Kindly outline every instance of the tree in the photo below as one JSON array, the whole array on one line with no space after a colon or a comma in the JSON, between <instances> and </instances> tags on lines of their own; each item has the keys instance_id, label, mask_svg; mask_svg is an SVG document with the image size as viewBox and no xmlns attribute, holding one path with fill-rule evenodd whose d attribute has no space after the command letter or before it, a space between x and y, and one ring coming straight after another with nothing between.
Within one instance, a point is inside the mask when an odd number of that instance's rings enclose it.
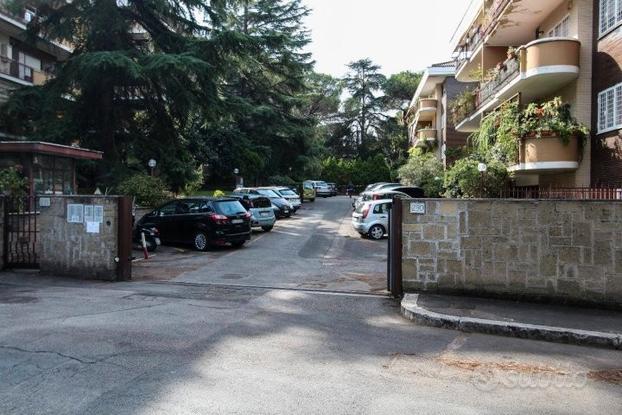
<instances>
[{"instance_id":1,"label":"tree","mask_svg":"<svg viewBox=\"0 0 622 415\"><path fill-rule=\"evenodd\" d=\"M227 32L205 26L196 16L211 16L215 22L221 6L221 1L183 0L72 0L14 0L14 7L34 6L39 14L29 25L30 36L42 34L55 41L73 44L71 57L57 66L55 79L43 86L20 91L13 95L5 110L8 127L16 129L16 133L40 137L54 142L67 143L78 140L83 145L104 151L105 162L100 165L97 181L106 183L117 181L131 169L143 169L148 158L156 158L167 181L177 190L196 175L198 164L187 148L184 133L191 111L201 111L205 117L214 116L221 107L218 83L225 58L239 47L239 39ZM18 129L15 121L20 120Z\"/></svg>"},{"instance_id":2,"label":"tree","mask_svg":"<svg viewBox=\"0 0 622 415\"><path fill-rule=\"evenodd\" d=\"M378 136L382 121L386 119L383 106L383 100L379 93L387 78L379 72L380 68L369 59L361 59L347 65L349 71L343 81L344 85L350 96L344 104L344 118L356 145L359 149L359 155L365 158L370 154L370 141Z\"/></svg>"},{"instance_id":3,"label":"tree","mask_svg":"<svg viewBox=\"0 0 622 415\"><path fill-rule=\"evenodd\" d=\"M444 169L442 164L434 155L429 153L425 154L418 154L413 152L408 159L408 162L399 169L399 175L403 184L420 187L424 190L426 197L431 197L436 198L441 196L443 192L444 178Z\"/></svg>"}]
</instances>

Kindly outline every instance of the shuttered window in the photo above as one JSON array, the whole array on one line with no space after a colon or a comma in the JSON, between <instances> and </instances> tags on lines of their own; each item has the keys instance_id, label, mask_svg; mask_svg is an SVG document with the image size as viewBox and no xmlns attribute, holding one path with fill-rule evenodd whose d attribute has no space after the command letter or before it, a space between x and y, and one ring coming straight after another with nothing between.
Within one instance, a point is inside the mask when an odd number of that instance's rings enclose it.
<instances>
[{"instance_id":1,"label":"shuttered window","mask_svg":"<svg viewBox=\"0 0 622 415\"><path fill-rule=\"evenodd\" d=\"M619 129L622 129L622 83L601 92L598 96L598 133Z\"/></svg>"},{"instance_id":2,"label":"shuttered window","mask_svg":"<svg viewBox=\"0 0 622 415\"><path fill-rule=\"evenodd\" d=\"M599 8L600 6L599 19L600 35L603 35L615 27L622 23L622 0L599 0Z\"/></svg>"}]
</instances>

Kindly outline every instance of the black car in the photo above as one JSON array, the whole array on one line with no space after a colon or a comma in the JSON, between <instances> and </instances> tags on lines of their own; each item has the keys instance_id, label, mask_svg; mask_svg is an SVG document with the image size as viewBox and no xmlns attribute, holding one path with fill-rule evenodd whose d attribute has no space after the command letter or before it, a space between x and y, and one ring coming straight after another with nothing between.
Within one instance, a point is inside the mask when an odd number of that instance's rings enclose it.
<instances>
[{"instance_id":1,"label":"black car","mask_svg":"<svg viewBox=\"0 0 622 415\"><path fill-rule=\"evenodd\" d=\"M240 247L247 241L251 239L251 215L237 199L231 198L192 198L172 201L163 205L145 216L139 221L138 226L155 227L159 230L161 240L165 243L190 243L198 250L206 250L209 246L230 244L235 247Z\"/></svg>"},{"instance_id":2,"label":"black car","mask_svg":"<svg viewBox=\"0 0 622 415\"><path fill-rule=\"evenodd\" d=\"M267 197L271 201L275 215L278 219L283 218L289 218L294 212L293 206L285 199L272 190L268 189L254 188L236 188L233 193L236 194L242 194L255 195Z\"/></svg>"}]
</instances>

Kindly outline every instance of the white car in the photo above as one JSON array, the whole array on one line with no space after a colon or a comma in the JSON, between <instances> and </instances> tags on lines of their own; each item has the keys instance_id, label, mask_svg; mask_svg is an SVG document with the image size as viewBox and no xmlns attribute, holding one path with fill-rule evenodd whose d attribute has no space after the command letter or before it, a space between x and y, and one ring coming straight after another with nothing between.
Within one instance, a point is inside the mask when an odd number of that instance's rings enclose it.
<instances>
[{"instance_id":1,"label":"white car","mask_svg":"<svg viewBox=\"0 0 622 415\"><path fill-rule=\"evenodd\" d=\"M388 233L389 227L389 214L392 204L392 200L388 199L374 200L365 202L359 205L352 214L352 227L363 236L367 236L375 240L380 240Z\"/></svg>"},{"instance_id":2,"label":"white car","mask_svg":"<svg viewBox=\"0 0 622 415\"><path fill-rule=\"evenodd\" d=\"M326 182L322 181L311 181L311 182L313 186L316 191L316 195L319 197L325 197L323 198L329 197L333 194L331 189Z\"/></svg>"},{"instance_id":3,"label":"white car","mask_svg":"<svg viewBox=\"0 0 622 415\"><path fill-rule=\"evenodd\" d=\"M287 187L271 187L270 189L274 191L289 202L292 206L295 213L301 206L302 204L300 197L296 192L291 189Z\"/></svg>"}]
</instances>

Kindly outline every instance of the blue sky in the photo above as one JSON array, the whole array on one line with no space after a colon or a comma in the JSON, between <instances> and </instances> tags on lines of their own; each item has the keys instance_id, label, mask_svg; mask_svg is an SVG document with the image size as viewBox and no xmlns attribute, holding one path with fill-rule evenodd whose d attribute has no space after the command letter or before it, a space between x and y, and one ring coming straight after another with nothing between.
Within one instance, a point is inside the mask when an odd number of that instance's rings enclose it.
<instances>
[{"instance_id":1,"label":"blue sky","mask_svg":"<svg viewBox=\"0 0 622 415\"><path fill-rule=\"evenodd\" d=\"M314 11L307 21L307 27L312 30L313 43L309 48L316 61L316 70L336 76L342 75L346 72L345 64L356 59L368 57L381 66L384 73L389 74L405 70L421 70L432 63L448 60L451 56L450 40L471 0L303 0Z\"/></svg>"}]
</instances>

